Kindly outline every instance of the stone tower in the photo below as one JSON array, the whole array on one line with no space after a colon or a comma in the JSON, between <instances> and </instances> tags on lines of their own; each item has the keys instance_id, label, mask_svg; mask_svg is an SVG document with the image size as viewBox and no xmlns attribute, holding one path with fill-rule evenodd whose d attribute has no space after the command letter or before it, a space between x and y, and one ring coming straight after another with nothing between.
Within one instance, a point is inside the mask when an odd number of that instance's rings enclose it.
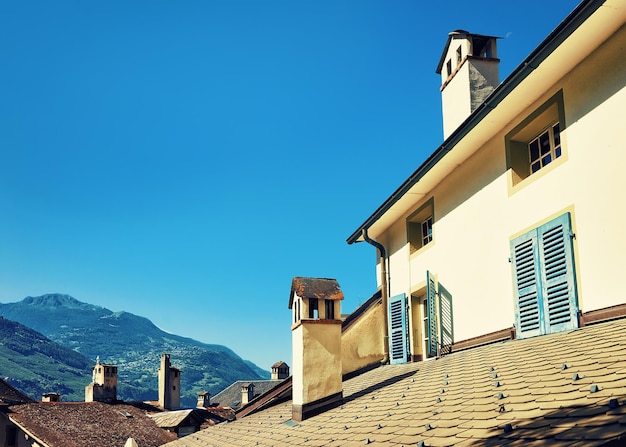
<instances>
[{"instance_id":1,"label":"stone tower","mask_svg":"<svg viewBox=\"0 0 626 447\"><path fill-rule=\"evenodd\" d=\"M160 366L158 374L159 382L159 404L163 409L174 410L180 408L180 370L170 365L170 355L163 353L160 360Z\"/></svg>"},{"instance_id":2,"label":"stone tower","mask_svg":"<svg viewBox=\"0 0 626 447\"><path fill-rule=\"evenodd\" d=\"M92 369L92 381L85 389L85 402L99 401L102 402L114 402L117 398L117 379L118 371L117 366L108 364L101 363L99 357L97 357L95 366Z\"/></svg>"}]
</instances>

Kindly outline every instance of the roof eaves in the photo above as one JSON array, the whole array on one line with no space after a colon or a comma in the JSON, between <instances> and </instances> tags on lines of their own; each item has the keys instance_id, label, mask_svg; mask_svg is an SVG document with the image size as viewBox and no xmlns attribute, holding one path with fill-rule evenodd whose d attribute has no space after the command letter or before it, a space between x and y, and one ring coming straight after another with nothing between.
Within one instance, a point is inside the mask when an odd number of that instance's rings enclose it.
<instances>
[{"instance_id":1,"label":"roof eaves","mask_svg":"<svg viewBox=\"0 0 626 447\"><path fill-rule=\"evenodd\" d=\"M369 228L381 217L416 184L479 123L501 102L536 68L587 19L603 4L606 0L584 0L542 41L539 45L486 99L418 168L386 201L347 238L346 243L351 244L361 241L362 230Z\"/></svg>"}]
</instances>

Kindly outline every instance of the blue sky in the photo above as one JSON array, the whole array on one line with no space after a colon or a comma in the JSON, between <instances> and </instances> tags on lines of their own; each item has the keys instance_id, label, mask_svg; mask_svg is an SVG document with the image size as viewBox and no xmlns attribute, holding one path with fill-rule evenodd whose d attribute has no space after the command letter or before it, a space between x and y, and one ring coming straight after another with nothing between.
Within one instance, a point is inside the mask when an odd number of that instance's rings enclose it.
<instances>
[{"instance_id":1,"label":"blue sky","mask_svg":"<svg viewBox=\"0 0 626 447\"><path fill-rule=\"evenodd\" d=\"M434 73L449 32L455 29L500 36L501 79L508 75L578 3L570 0L528 1L523 4L490 0L441 2L348 0L222 1L27 1L0 4L0 302L12 302L50 292L67 293L82 301L145 316L163 329L205 342L223 344L266 369L277 360L292 361L288 298L292 276L336 277L346 295L342 310L349 313L375 292L375 249L363 244L348 246L345 240L442 141L439 76Z\"/></svg>"}]
</instances>

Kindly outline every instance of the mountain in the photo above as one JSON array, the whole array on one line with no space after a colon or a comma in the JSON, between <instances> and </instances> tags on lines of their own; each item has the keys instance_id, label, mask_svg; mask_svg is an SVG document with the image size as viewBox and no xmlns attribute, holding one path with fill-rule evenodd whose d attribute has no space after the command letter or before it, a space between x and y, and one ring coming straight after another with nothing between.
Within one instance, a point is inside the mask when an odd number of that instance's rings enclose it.
<instances>
[{"instance_id":1,"label":"mountain","mask_svg":"<svg viewBox=\"0 0 626 447\"><path fill-rule=\"evenodd\" d=\"M156 400L158 389L157 373L161 353L170 353L173 366L181 369L181 406L195 406L198 391L208 391L213 395L237 380L255 380L269 378L269 371L264 376L259 368L246 362L226 346L205 343L164 332L146 318L125 312L113 312L105 308L81 302L68 295L58 294L48 294L36 297L27 297L20 302L0 304L0 316L13 320L40 332L52 340L90 359L90 365L94 364L97 356L105 363L118 365L118 397L124 400ZM91 376L89 372L85 377L82 388L90 382Z\"/></svg>"},{"instance_id":2,"label":"mountain","mask_svg":"<svg viewBox=\"0 0 626 447\"><path fill-rule=\"evenodd\" d=\"M0 374L6 381L34 399L40 399L42 394L46 392L55 392L63 394L65 400L77 400L84 399L84 387L86 383L85 379L90 377L91 361L82 355L47 338L43 335L19 323L0 317Z\"/></svg>"}]
</instances>

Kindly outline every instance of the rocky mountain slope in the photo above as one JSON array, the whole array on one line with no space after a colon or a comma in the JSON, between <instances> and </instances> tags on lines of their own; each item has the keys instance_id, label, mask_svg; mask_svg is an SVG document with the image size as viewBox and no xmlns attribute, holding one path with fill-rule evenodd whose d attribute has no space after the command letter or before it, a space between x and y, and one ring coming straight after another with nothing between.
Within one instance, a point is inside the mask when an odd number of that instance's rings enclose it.
<instances>
[{"instance_id":1,"label":"rocky mountain slope","mask_svg":"<svg viewBox=\"0 0 626 447\"><path fill-rule=\"evenodd\" d=\"M157 374L161 352L170 353L173 366L181 369L181 405L194 406L198 391L208 391L213 395L237 380L265 379L269 377L269 372L265 375L256 367L245 361L225 346L204 343L164 332L147 319L127 312L113 312L105 308L81 302L68 295L50 294L37 297L28 297L19 302L0 304L0 316L16 321L37 331L54 341L89 359L89 369L98 355L103 363L117 364L118 368L118 396L125 400L156 400L158 388ZM89 383L91 376L87 371L82 384L82 389Z\"/></svg>"}]
</instances>

